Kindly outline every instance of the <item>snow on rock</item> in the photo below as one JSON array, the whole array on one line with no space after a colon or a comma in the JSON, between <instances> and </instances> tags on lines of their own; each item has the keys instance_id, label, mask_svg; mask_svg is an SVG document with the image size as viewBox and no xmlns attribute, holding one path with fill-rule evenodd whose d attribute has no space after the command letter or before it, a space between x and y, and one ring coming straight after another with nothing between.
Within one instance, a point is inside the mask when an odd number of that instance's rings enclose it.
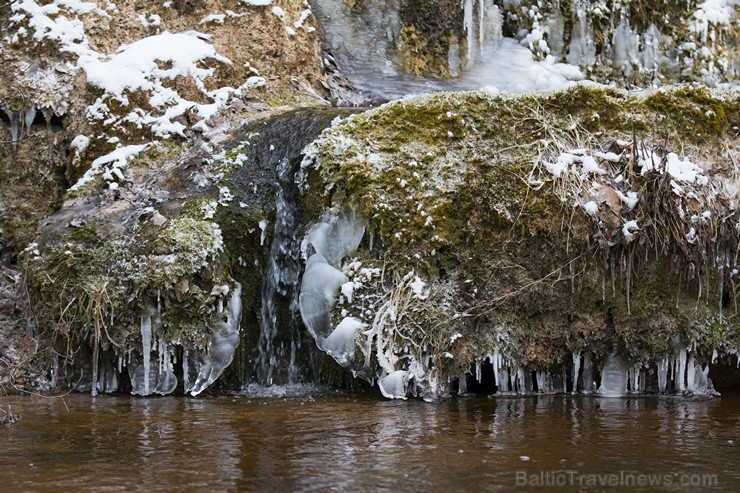
<instances>
[{"instance_id":1,"label":"snow on rock","mask_svg":"<svg viewBox=\"0 0 740 493\"><path fill-rule=\"evenodd\" d=\"M210 23L223 24L224 21L226 17L226 14L211 14L203 18L200 22L200 24L206 24Z\"/></svg>"},{"instance_id":2,"label":"snow on rock","mask_svg":"<svg viewBox=\"0 0 740 493\"><path fill-rule=\"evenodd\" d=\"M73 191L80 189L84 185L92 181L97 175L102 174L106 181L111 182L117 179L125 180L123 172L129 161L148 147L148 144L120 147L109 153L94 160L91 166L83 176L69 189Z\"/></svg>"},{"instance_id":3,"label":"snow on rock","mask_svg":"<svg viewBox=\"0 0 740 493\"><path fill-rule=\"evenodd\" d=\"M121 120L141 126L150 125L157 135L164 137L174 134L183 135L185 126L172 120L193 108L204 111L207 116L213 115L217 108L188 101L176 91L166 86L165 82L180 77L192 77L200 91L217 100L219 106L224 104L228 94L222 91L210 93L205 89L204 80L215 72L213 68L202 68L197 65L204 60L214 60L227 64L232 63L226 58L218 55L214 47L205 40L206 36L194 31L183 33L164 33L148 37L122 47L110 57L102 57L89 54L80 58L79 64L87 73L88 82L104 91L88 113L92 119L105 119L105 123L111 124L118 119L111 115L106 101L113 98L126 107L129 103L127 93L143 90L149 94L149 103L157 112L148 113L140 108L136 108Z\"/></svg>"},{"instance_id":4,"label":"snow on rock","mask_svg":"<svg viewBox=\"0 0 740 493\"><path fill-rule=\"evenodd\" d=\"M560 177L562 173L568 169L575 161L576 157L569 153L561 153L555 161L556 162L545 161L544 164L547 170L555 177Z\"/></svg>"},{"instance_id":5,"label":"snow on rock","mask_svg":"<svg viewBox=\"0 0 740 493\"><path fill-rule=\"evenodd\" d=\"M608 172L598 163L594 157L586 154L586 149L575 149L560 154L555 161L546 160L542 163L548 171L557 179L564 173L568 171L572 171L579 174L582 179L586 179L590 175L604 175Z\"/></svg>"},{"instance_id":6,"label":"snow on rock","mask_svg":"<svg viewBox=\"0 0 740 493\"><path fill-rule=\"evenodd\" d=\"M98 16L110 18L109 14L94 3L75 0L58 0L42 6L34 0L25 0L12 4L11 26L15 28L14 41L28 35L37 43L58 43L60 51L70 53L77 57L76 65L71 66L72 72L81 69L85 71L88 83L103 90L104 94L88 108L88 119L102 121L106 126L128 124L138 128L151 127L156 136L184 135L185 125L173 120L193 108L203 121L225 105L233 89L225 88L208 92L203 81L214 74L214 68L202 68L203 61L231 64L230 60L218 54L206 35L193 31L178 33L165 32L138 40L130 44L120 46L116 52L109 55L95 51L90 47L84 24L80 17L94 12ZM192 78L199 91L212 100L212 103L200 104L189 101L168 83L179 77ZM128 94L137 91L146 91L151 111L135 107L126 115L114 115L108 103L113 98L125 109L129 104ZM163 20L156 14L147 15L141 14L138 19L146 27L159 26ZM201 23L222 21L224 16L215 15L204 18ZM205 123L199 122L200 130L207 130ZM107 8L114 8L111 3Z\"/></svg>"},{"instance_id":7,"label":"snow on rock","mask_svg":"<svg viewBox=\"0 0 740 493\"><path fill-rule=\"evenodd\" d=\"M598 204L594 201L593 200L587 202L583 204L582 205L584 209L589 215L594 217L598 214L599 208Z\"/></svg>"},{"instance_id":8,"label":"snow on rock","mask_svg":"<svg viewBox=\"0 0 740 493\"><path fill-rule=\"evenodd\" d=\"M83 152L88 146L90 142L90 138L84 135L77 135L70 143L70 148L74 149L78 152Z\"/></svg>"},{"instance_id":9,"label":"snow on rock","mask_svg":"<svg viewBox=\"0 0 740 493\"><path fill-rule=\"evenodd\" d=\"M265 86L267 82L265 78L264 77L256 76L250 76L245 83L246 88L256 88L260 87Z\"/></svg>"},{"instance_id":10,"label":"snow on rock","mask_svg":"<svg viewBox=\"0 0 740 493\"><path fill-rule=\"evenodd\" d=\"M626 210L625 212L629 212L633 210L637 205L639 201L638 193L633 191L629 191L625 194L618 190L617 189L617 194L624 205Z\"/></svg>"},{"instance_id":11,"label":"snow on rock","mask_svg":"<svg viewBox=\"0 0 740 493\"><path fill-rule=\"evenodd\" d=\"M78 17L94 11L100 16L109 17L106 12L98 8L95 3L70 0L57 0L44 6L34 0L22 0L24 1L11 3L11 8L15 15L10 18L11 23L21 26L26 22L32 33L32 38L37 42L48 40L59 43L63 51L71 52L79 55L89 51L87 38L84 29L84 24ZM22 37L28 33L27 29L17 30L17 36Z\"/></svg>"},{"instance_id":12,"label":"snow on rock","mask_svg":"<svg viewBox=\"0 0 740 493\"><path fill-rule=\"evenodd\" d=\"M341 292L344 297L349 304L352 304L353 300L354 282L349 281L341 286Z\"/></svg>"}]
</instances>

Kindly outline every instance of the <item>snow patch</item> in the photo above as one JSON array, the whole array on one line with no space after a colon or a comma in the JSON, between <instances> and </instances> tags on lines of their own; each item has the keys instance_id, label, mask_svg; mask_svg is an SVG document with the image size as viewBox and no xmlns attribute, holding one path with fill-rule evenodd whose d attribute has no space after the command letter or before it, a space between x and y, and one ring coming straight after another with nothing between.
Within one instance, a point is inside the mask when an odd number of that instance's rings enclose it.
<instances>
[{"instance_id":1,"label":"snow patch","mask_svg":"<svg viewBox=\"0 0 740 493\"><path fill-rule=\"evenodd\" d=\"M117 179L124 180L123 170L131 159L146 149L149 145L145 144L143 145L132 145L120 147L108 154L101 156L94 160L91 166L83 176L69 189L74 191L93 180L98 175L102 173L105 180L111 182Z\"/></svg>"}]
</instances>

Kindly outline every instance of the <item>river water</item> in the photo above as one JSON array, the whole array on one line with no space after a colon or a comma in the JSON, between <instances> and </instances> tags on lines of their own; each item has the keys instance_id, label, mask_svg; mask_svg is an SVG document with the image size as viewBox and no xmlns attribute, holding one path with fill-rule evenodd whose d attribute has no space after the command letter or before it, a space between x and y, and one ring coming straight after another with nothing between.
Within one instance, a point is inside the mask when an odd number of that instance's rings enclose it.
<instances>
[{"instance_id":1,"label":"river water","mask_svg":"<svg viewBox=\"0 0 740 493\"><path fill-rule=\"evenodd\" d=\"M72 394L63 398L3 397L0 406L22 416L17 424L0 427L0 491L540 491L740 491L740 393L703 401L672 397L603 398L565 395L487 398L454 398L432 404L417 400L390 401L367 395L305 393L300 397L272 398L243 395L197 398L172 397L150 398ZM635 488L652 481L653 487Z\"/></svg>"}]
</instances>

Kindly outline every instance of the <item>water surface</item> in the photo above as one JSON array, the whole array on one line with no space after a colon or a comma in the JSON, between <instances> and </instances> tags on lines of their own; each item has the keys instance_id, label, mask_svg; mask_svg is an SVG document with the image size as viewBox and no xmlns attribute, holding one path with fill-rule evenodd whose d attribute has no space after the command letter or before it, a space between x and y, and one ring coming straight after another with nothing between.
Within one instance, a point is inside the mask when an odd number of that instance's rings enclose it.
<instances>
[{"instance_id":1,"label":"water surface","mask_svg":"<svg viewBox=\"0 0 740 493\"><path fill-rule=\"evenodd\" d=\"M22 415L19 423L1 428L0 474L3 491L576 491L740 491L740 394L702 401L673 397L605 398L566 395L486 398L457 398L435 403L381 400L373 396L343 395L319 395L288 398L233 396L194 398L174 397L144 398L72 394L63 398L13 397L0 399L0 406ZM636 488L638 481L653 481L653 487Z\"/></svg>"}]
</instances>

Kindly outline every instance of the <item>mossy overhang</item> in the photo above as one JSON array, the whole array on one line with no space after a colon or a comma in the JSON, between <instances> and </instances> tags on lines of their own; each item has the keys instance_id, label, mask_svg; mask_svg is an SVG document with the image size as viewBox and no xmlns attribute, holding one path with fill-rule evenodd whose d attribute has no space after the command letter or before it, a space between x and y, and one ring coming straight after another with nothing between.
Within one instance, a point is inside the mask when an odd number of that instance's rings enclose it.
<instances>
[{"instance_id":1,"label":"mossy overhang","mask_svg":"<svg viewBox=\"0 0 740 493\"><path fill-rule=\"evenodd\" d=\"M634 363L670 354L672 336L702 348L705 359L717 348L731 349L738 334L736 280L728 268L717 274L714 251L737 251L737 221L731 213L733 205L712 186L701 191L696 203L682 202L678 211L668 175L653 171L641 174L635 161L637 147L710 161L705 172L716 183L734 183L739 144L740 100L737 93L717 91L694 85L646 92L629 92L602 86L581 84L562 91L520 96L492 95L484 92L446 93L403 99L349 118L327 131L314 143L315 165L324 182L325 197L347 204L368 218L382 248L375 261L386 266L386 272L415 270L436 283L456 283L455 310L466 315L452 320L428 320L426 325L449 334L459 331L475 344L467 354L479 357L504 344L520 362L542 367L561 361L568 352L586 347L605 356L617 344ZM634 210L611 209L603 203L596 219L574 204L583 184L542 174L542 162L577 147L597 152L617 151L619 161L601 163L609 178L604 185L616 190L621 179L642 200ZM695 225L702 239L693 243L686 240L691 215L704 209L720 220ZM620 231L627 220L635 218L642 227L634 242L627 241ZM507 326L506 342L489 334Z\"/></svg>"}]
</instances>

